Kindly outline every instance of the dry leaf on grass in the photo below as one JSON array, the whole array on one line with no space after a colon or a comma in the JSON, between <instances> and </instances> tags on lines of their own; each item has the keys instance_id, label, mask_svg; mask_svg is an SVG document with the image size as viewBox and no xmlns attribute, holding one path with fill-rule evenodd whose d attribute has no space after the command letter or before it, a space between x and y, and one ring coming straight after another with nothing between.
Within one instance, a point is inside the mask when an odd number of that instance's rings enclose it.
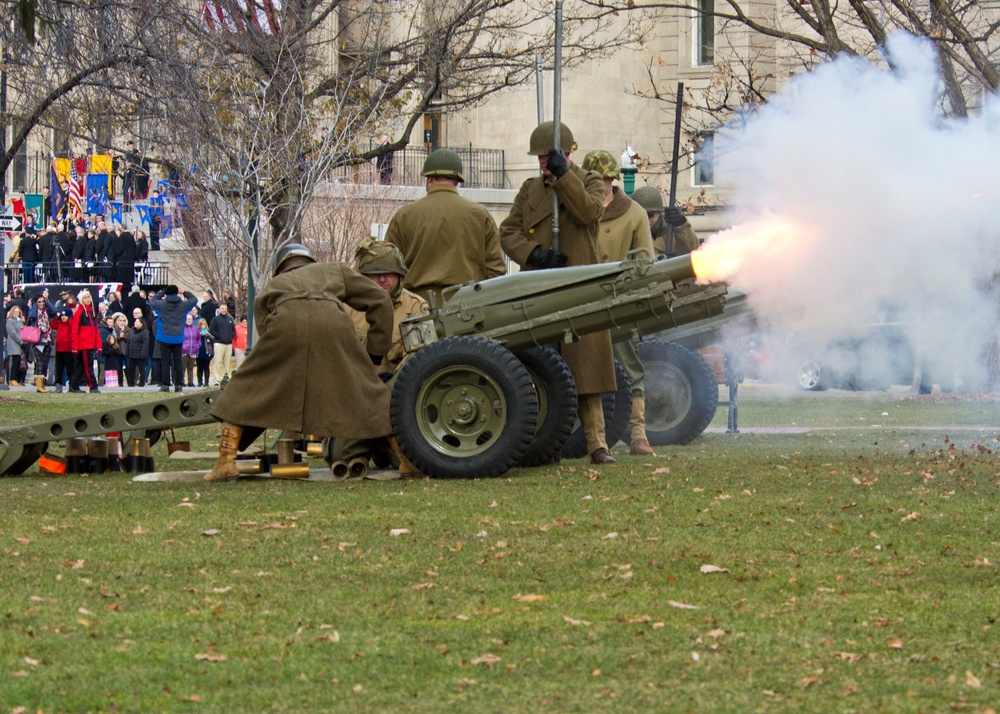
<instances>
[{"instance_id":1,"label":"dry leaf on grass","mask_svg":"<svg viewBox=\"0 0 1000 714\"><path fill-rule=\"evenodd\" d=\"M563 620L567 623L574 626L585 625L591 625L592 623L587 621L575 619L570 617L566 615L563 615Z\"/></svg>"},{"instance_id":2,"label":"dry leaf on grass","mask_svg":"<svg viewBox=\"0 0 1000 714\"><path fill-rule=\"evenodd\" d=\"M389 535L395 537L403 535L407 535L410 534L410 530L405 528L400 528L396 529L392 529L389 531Z\"/></svg>"},{"instance_id":3,"label":"dry leaf on grass","mask_svg":"<svg viewBox=\"0 0 1000 714\"><path fill-rule=\"evenodd\" d=\"M200 653L193 656L197 661L217 662L226 661L227 657L224 655L218 654Z\"/></svg>"},{"instance_id":4,"label":"dry leaf on grass","mask_svg":"<svg viewBox=\"0 0 1000 714\"><path fill-rule=\"evenodd\" d=\"M891 649L903 649L903 643L901 639L898 638L893 640L888 643L887 647Z\"/></svg>"},{"instance_id":5,"label":"dry leaf on grass","mask_svg":"<svg viewBox=\"0 0 1000 714\"><path fill-rule=\"evenodd\" d=\"M519 593L512 597L513 600L520 602L538 602L547 600L548 595L534 594L523 594L523 595Z\"/></svg>"},{"instance_id":6,"label":"dry leaf on grass","mask_svg":"<svg viewBox=\"0 0 1000 714\"><path fill-rule=\"evenodd\" d=\"M726 573L730 572L729 569L709 564L706 564L700 567L700 572L704 574L722 573Z\"/></svg>"},{"instance_id":7,"label":"dry leaf on grass","mask_svg":"<svg viewBox=\"0 0 1000 714\"><path fill-rule=\"evenodd\" d=\"M500 662L500 657L490 653L487 653L471 660L471 664L476 665L483 664L490 668Z\"/></svg>"},{"instance_id":8,"label":"dry leaf on grass","mask_svg":"<svg viewBox=\"0 0 1000 714\"><path fill-rule=\"evenodd\" d=\"M668 600L667 603L669 606L679 609L685 609L690 610L699 609L699 606L695 606L690 604L678 602L672 600Z\"/></svg>"},{"instance_id":9,"label":"dry leaf on grass","mask_svg":"<svg viewBox=\"0 0 1000 714\"><path fill-rule=\"evenodd\" d=\"M983 687L980 680L971 670L966 670L965 674L966 676L966 686L977 689Z\"/></svg>"},{"instance_id":10,"label":"dry leaf on grass","mask_svg":"<svg viewBox=\"0 0 1000 714\"><path fill-rule=\"evenodd\" d=\"M209 529L202 532L203 537L204 536L214 536L219 535L220 531L216 529Z\"/></svg>"}]
</instances>

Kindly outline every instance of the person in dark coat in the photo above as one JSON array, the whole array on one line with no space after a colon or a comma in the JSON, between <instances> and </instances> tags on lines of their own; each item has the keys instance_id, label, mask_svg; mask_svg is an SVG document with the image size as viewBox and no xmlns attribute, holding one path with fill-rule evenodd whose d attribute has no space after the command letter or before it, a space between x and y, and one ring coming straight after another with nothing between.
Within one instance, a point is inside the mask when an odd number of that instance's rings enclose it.
<instances>
[{"instance_id":1,"label":"person in dark coat","mask_svg":"<svg viewBox=\"0 0 1000 714\"><path fill-rule=\"evenodd\" d=\"M87 275L88 249L92 247L89 243L85 229L81 227L76 227L73 231L73 249L72 258L75 267L73 273L75 279L79 282L87 282Z\"/></svg>"},{"instance_id":2,"label":"person in dark coat","mask_svg":"<svg viewBox=\"0 0 1000 714\"><path fill-rule=\"evenodd\" d=\"M114 274L115 276L115 281L120 282L124 285L131 285L134 280L135 249L136 247L133 235L130 231L122 230L118 237L117 245L118 251L117 251Z\"/></svg>"},{"instance_id":3,"label":"person in dark coat","mask_svg":"<svg viewBox=\"0 0 1000 714\"><path fill-rule=\"evenodd\" d=\"M127 382L130 387L135 386L146 387L146 366L150 351L150 333L143 317L139 316L133 318L129 333L127 358L128 356Z\"/></svg>"},{"instance_id":4,"label":"person in dark coat","mask_svg":"<svg viewBox=\"0 0 1000 714\"><path fill-rule=\"evenodd\" d=\"M203 295L202 303L199 310L199 317L206 320L209 325L216 315L219 304L215 299L213 291L209 288Z\"/></svg>"},{"instance_id":5,"label":"person in dark coat","mask_svg":"<svg viewBox=\"0 0 1000 714\"><path fill-rule=\"evenodd\" d=\"M23 282L28 283L34 282L35 264L39 262L39 245L38 238L34 235L27 232L22 234L18 251L21 259L22 277Z\"/></svg>"},{"instance_id":6,"label":"person in dark coat","mask_svg":"<svg viewBox=\"0 0 1000 714\"><path fill-rule=\"evenodd\" d=\"M38 241L39 251L39 257L42 264L42 276L44 281L50 281L55 279L56 272L54 268L55 253L54 234L49 228L43 228L39 233Z\"/></svg>"},{"instance_id":7,"label":"person in dark coat","mask_svg":"<svg viewBox=\"0 0 1000 714\"><path fill-rule=\"evenodd\" d=\"M288 243L278 250L274 275L254 303L255 321L259 336L254 348L211 408L211 415L222 422L218 462L204 480L223 481L238 479L235 458L239 447L249 445L267 428L335 437L364 439L388 436L391 429L389 422L389 391L374 369L390 347L393 325L393 308L388 294L370 279L340 264L318 264L306 246ZM369 326L367 346L362 345L344 305L366 313Z\"/></svg>"}]
</instances>

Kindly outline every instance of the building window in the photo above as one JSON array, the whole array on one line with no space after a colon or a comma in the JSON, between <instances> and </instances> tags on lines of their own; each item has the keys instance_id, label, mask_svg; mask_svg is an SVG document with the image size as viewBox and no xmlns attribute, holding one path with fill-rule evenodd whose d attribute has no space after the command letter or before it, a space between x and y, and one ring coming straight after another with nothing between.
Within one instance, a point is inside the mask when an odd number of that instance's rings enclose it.
<instances>
[{"instance_id":1,"label":"building window","mask_svg":"<svg viewBox=\"0 0 1000 714\"><path fill-rule=\"evenodd\" d=\"M698 138L699 145L694 154L693 171L693 185L698 186L714 185L714 132L703 133Z\"/></svg>"},{"instance_id":2,"label":"building window","mask_svg":"<svg viewBox=\"0 0 1000 714\"><path fill-rule=\"evenodd\" d=\"M695 30L694 36L695 46L695 63L700 66L714 64L715 30L714 4L716 0L697 0L697 15L694 22Z\"/></svg>"}]
</instances>

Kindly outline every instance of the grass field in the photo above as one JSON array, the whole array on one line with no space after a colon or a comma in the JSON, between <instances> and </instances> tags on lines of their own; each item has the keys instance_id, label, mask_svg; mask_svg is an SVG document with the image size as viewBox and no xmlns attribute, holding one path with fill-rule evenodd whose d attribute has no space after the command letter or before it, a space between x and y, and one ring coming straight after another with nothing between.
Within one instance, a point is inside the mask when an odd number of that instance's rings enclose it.
<instances>
[{"instance_id":1,"label":"grass field","mask_svg":"<svg viewBox=\"0 0 1000 714\"><path fill-rule=\"evenodd\" d=\"M581 459L489 480L316 483L245 481L230 484L132 483L127 475L0 478L0 712L158 711L781 712L995 712L1000 701L1000 517L1000 404L995 397L915 399L906 394L798 394L786 399L752 385L741 391L741 435L724 434L726 411L720 409L711 431L686 447L658 447L656 458L621 457L615 467L595 469ZM39 420L135 400L138 395L40 395L18 392L0 403L0 427ZM184 430L196 449L210 449L218 429L210 426ZM168 468L164 446L156 446L157 467Z\"/></svg>"}]
</instances>

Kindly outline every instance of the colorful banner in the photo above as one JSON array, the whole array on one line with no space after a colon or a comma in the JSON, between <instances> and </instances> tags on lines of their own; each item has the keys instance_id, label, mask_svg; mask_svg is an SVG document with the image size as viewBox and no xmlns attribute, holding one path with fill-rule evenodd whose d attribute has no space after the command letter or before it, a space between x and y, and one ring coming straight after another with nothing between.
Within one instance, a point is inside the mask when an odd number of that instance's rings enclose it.
<instances>
[{"instance_id":1,"label":"colorful banner","mask_svg":"<svg viewBox=\"0 0 1000 714\"><path fill-rule=\"evenodd\" d=\"M120 226L122 222L122 216L123 202L110 202L111 216L111 220L114 225Z\"/></svg>"},{"instance_id":2,"label":"colorful banner","mask_svg":"<svg viewBox=\"0 0 1000 714\"><path fill-rule=\"evenodd\" d=\"M66 193L62 186L62 182L59 178L57 168L57 159L52 162L50 169L50 190L52 217L54 219L59 219L65 210L66 198ZM66 165L67 177L69 169L68 159Z\"/></svg>"},{"instance_id":3,"label":"colorful banner","mask_svg":"<svg viewBox=\"0 0 1000 714\"><path fill-rule=\"evenodd\" d=\"M138 214L139 218L140 224L150 224L150 208L146 205L134 204L134 207Z\"/></svg>"},{"instance_id":4,"label":"colorful banner","mask_svg":"<svg viewBox=\"0 0 1000 714\"><path fill-rule=\"evenodd\" d=\"M104 174L93 173L87 176L87 212L91 214L98 214L103 215L107 213L109 201L108 194L108 176Z\"/></svg>"},{"instance_id":5,"label":"colorful banner","mask_svg":"<svg viewBox=\"0 0 1000 714\"><path fill-rule=\"evenodd\" d=\"M25 194L25 200L26 212L35 216L35 226L39 228L45 225L47 221L47 217L43 216L44 205L43 196L40 194Z\"/></svg>"}]
</instances>

